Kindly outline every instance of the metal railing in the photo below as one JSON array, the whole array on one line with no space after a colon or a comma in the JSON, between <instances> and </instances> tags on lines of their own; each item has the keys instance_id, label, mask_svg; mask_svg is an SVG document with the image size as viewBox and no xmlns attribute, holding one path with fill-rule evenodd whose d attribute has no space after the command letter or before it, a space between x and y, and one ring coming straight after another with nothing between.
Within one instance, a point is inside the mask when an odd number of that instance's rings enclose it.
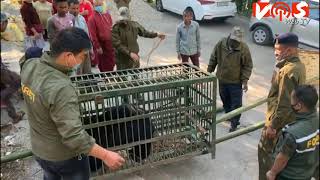
<instances>
[{"instance_id":1,"label":"metal railing","mask_svg":"<svg viewBox=\"0 0 320 180\"><path fill-rule=\"evenodd\" d=\"M216 139L214 143L217 144L221 143L239 136L255 131L264 127L265 122L263 121L262 121L255 124L245 128L241 129L238 130L223 136ZM227 120L235 116L252 109L267 102L267 98L262 98L247 106L242 107L225 114L220 117L216 119L216 124L218 124ZM11 162L16 160L25 158L33 156L33 154L31 150L23 150L21 151L15 152L11 154L1 157L1 164ZM307 84L311 82L318 81L320 77L313 77L307 81ZM221 112L223 109L221 108L217 108L217 112ZM206 114L209 116L211 115L209 114L214 112L210 112ZM168 164L171 161L167 161ZM156 165L158 164L153 164Z\"/></svg>"}]
</instances>

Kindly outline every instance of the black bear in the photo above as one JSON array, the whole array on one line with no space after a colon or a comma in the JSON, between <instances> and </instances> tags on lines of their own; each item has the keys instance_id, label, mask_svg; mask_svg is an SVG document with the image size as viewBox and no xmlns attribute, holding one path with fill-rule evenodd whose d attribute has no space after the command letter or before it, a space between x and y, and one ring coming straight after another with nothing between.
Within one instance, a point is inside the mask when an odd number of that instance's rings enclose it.
<instances>
[{"instance_id":1,"label":"black bear","mask_svg":"<svg viewBox=\"0 0 320 180\"><path fill-rule=\"evenodd\" d=\"M137 119L130 121L118 123L112 125L108 125L95 128L86 129L87 133L96 139L96 143L107 149L115 146L124 145L128 143L136 142L140 140L144 140L152 138L153 133L155 129L151 122L149 118L144 118L142 119ZM141 112L129 106L123 105L118 107L113 107L105 109L105 114L99 114L97 118L96 115L91 115L91 117L85 116L83 118L83 125L98 123L97 122L103 122L113 120L117 120L142 114ZM136 145L131 149L127 151L131 160L138 162L145 159L150 155L151 147L151 142L146 144ZM91 172L95 172L102 167L102 161L93 157L89 157L89 160Z\"/></svg>"}]
</instances>

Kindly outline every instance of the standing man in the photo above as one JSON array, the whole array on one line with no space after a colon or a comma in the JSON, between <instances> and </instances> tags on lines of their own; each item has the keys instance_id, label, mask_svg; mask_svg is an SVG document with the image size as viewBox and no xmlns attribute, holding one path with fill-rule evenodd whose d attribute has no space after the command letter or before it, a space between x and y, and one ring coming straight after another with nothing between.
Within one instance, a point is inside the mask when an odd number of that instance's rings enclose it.
<instances>
[{"instance_id":1,"label":"standing man","mask_svg":"<svg viewBox=\"0 0 320 180\"><path fill-rule=\"evenodd\" d=\"M55 36L59 32L64 29L69 28L74 26L74 17L73 15L69 13L68 0L54 0L55 6L56 4L57 13L48 19L47 28L48 32L48 36L50 44L52 40Z\"/></svg>"},{"instance_id":2,"label":"standing man","mask_svg":"<svg viewBox=\"0 0 320 180\"><path fill-rule=\"evenodd\" d=\"M30 128L32 151L35 156L37 161L44 171L44 180L59 180L63 179L74 180L89 180L89 172L88 155L101 159L110 169L116 169L122 166L124 159L117 153L107 150L96 144L94 139L84 130L81 123L79 106L76 92L67 74L67 72L84 61L91 46L90 40L88 36L82 29L76 28L68 28L59 32L52 41L50 54L45 53L41 58L34 59L31 61L26 61L22 68L21 72L23 89Z\"/></svg>"},{"instance_id":3,"label":"standing man","mask_svg":"<svg viewBox=\"0 0 320 180\"><path fill-rule=\"evenodd\" d=\"M176 41L176 50L178 55L178 59L181 60L182 58L182 62L188 62L189 57L194 65L199 67L199 60L201 48L200 47L200 33L199 24L196 22L192 20L194 15L192 9L188 8L186 8L183 13L183 22L179 24L177 28Z\"/></svg>"},{"instance_id":4,"label":"standing man","mask_svg":"<svg viewBox=\"0 0 320 180\"><path fill-rule=\"evenodd\" d=\"M112 33L112 44L116 51L116 61L117 69L120 70L126 69L139 68L140 66L139 48L138 41L137 43L138 36L149 38L153 38L157 37L161 39L165 38L164 34L153 32L148 31L142 26L138 23L134 21L129 20L130 15L128 7L121 7L119 10L120 16L120 20L113 26Z\"/></svg>"},{"instance_id":5,"label":"standing man","mask_svg":"<svg viewBox=\"0 0 320 180\"><path fill-rule=\"evenodd\" d=\"M25 49L36 46L40 48L42 48L45 46L45 42L43 38L43 35L44 29L41 23L40 18L36 10L33 5L32 0L23 0L23 3L20 9L20 13L22 17L22 19L25 25L26 34L25 41Z\"/></svg>"},{"instance_id":6,"label":"standing man","mask_svg":"<svg viewBox=\"0 0 320 180\"><path fill-rule=\"evenodd\" d=\"M273 155L274 161L272 168L266 174L268 180L285 180L289 179L294 180L310 180L319 163L319 118L316 109L318 98L317 90L312 85L303 85L297 87L291 94L291 105L292 109L296 115L296 118L294 122L287 125L282 129Z\"/></svg>"},{"instance_id":7,"label":"standing man","mask_svg":"<svg viewBox=\"0 0 320 180\"><path fill-rule=\"evenodd\" d=\"M243 91L247 92L248 88L248 81L251 75L253 66L251 55L250 51L247 45L242 41L243 33L239 26L233 27L233 29L231 34L226 38L224 38L218 42L213 51L211 55L208 67L208 72L214 72L217 65L218 65L216 74L219 81L219 89L220 97L223 103L224 110L227 113L238 108L242 106L242 99ZM229 120L231 121L231 127L229 132L232 132L236 130L238 125L240 125L240 120L241 114Z\"/></svg>"},{"instance_id":8,"label":"standing man","mask_svg":"<svg viewBox=\"0 0 320 180\"><path fill-rule=\"evenodd\" d=\"M114 1L116 4L118 9L120 9L122 7L127 7L129 10L129 4L131 0L114 0Z\"/></svg>"},{"instance_id":9,"label":"standing man","mask_svg":"<svg viewBox=\"0 0 320 180\"><path fill-rule=\"evenodd\" d=\"M297 86L305 83L306 77L305 66L301 62L298 56L298 45L299 43L297 35L293 33L285 33L280 35L275 39L275 43L276 71L274 71L271 83L271 88L268 95L268 99L265 128L263 128L258 148L259 172L259 180L266 180L266 174L268 170L270 170L272 163L271 155L276 143L277 136L283 127L295 120L295 115L290 106L290 94Z\"/></svg>"},{"instance_id":10,"label":"standing man","mask_svg":"<svg viewBox=\"0 0 320 180\"><path fill-rule=\"evenodd\" d=\"M74 27L76 27L82 29L89 35L89 32L87 24L85 18L81 15L79 13L79 1L77 0L70 0L68 1L69 9L69 13L73 15L74 17ZM80 68L78 70L77 74L90 74L91 72L91 62L90 55L88 55L86 60L82 63Z\"/></svg>"}]
</instances>

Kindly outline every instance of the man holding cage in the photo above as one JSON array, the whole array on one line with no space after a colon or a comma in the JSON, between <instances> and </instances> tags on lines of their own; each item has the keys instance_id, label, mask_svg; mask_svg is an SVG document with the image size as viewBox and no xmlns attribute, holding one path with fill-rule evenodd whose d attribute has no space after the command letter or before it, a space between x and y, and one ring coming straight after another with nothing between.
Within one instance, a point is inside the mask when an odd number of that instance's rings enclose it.
<instances>
[{"instance_id":1,"label":"man holding cage","mask_svg":"<svg viewBox=\"0 0 320 180\"><path fill-rule=\"evenodd\" d=\"M50 54L44 53L41 58L37 58L30 61L26 61L22 67L21 74L22 91L24 96L30 128L32 151L35 156L37 161L44 171L44 180L59 180L63 179L74 180L89 180L89 171L88 156L92 156L100 159L111 169L118 169L124 163L124 159L117 153L107 150L95 143L95 139L89 135L83 128L80 118L80 113L77 95L68 75L71 70L79 65L85 60L91 45L90 40L87 34L84 30L77 28L67 28L62 30L52 39Z\"/></svg>"}]
</instances>

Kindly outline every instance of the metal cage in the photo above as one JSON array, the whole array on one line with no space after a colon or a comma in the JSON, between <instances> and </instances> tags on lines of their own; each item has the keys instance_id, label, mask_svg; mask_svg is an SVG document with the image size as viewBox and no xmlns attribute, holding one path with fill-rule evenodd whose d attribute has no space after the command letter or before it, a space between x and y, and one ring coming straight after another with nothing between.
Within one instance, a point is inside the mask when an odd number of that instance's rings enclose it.
<instances>
[{"instance_id":1,"label":"metal cage","mask_svg":"<svg viewBox=\"0 0 320 180\"><path fill-rule=\"evenodd\" d=\"M98 144L110 150L116 151L122 154L126 161L125 165L117 172L131 172L152 165L152 166L171 162L192 157L197 155L211 153L213 159L215 154L215 140L216 136L215 127L215 113L210 113L209 117L207 112L215 112L216 108L216 77L212 75L202 71L197 67L187 64L178 64L145 68L76 76L70 77L78 94L82 122L86 131L95 138ZM90 157L91 177L95 177L109 175L115 172L111 172L100 160Z\"/></svg>"}]
</instances>

